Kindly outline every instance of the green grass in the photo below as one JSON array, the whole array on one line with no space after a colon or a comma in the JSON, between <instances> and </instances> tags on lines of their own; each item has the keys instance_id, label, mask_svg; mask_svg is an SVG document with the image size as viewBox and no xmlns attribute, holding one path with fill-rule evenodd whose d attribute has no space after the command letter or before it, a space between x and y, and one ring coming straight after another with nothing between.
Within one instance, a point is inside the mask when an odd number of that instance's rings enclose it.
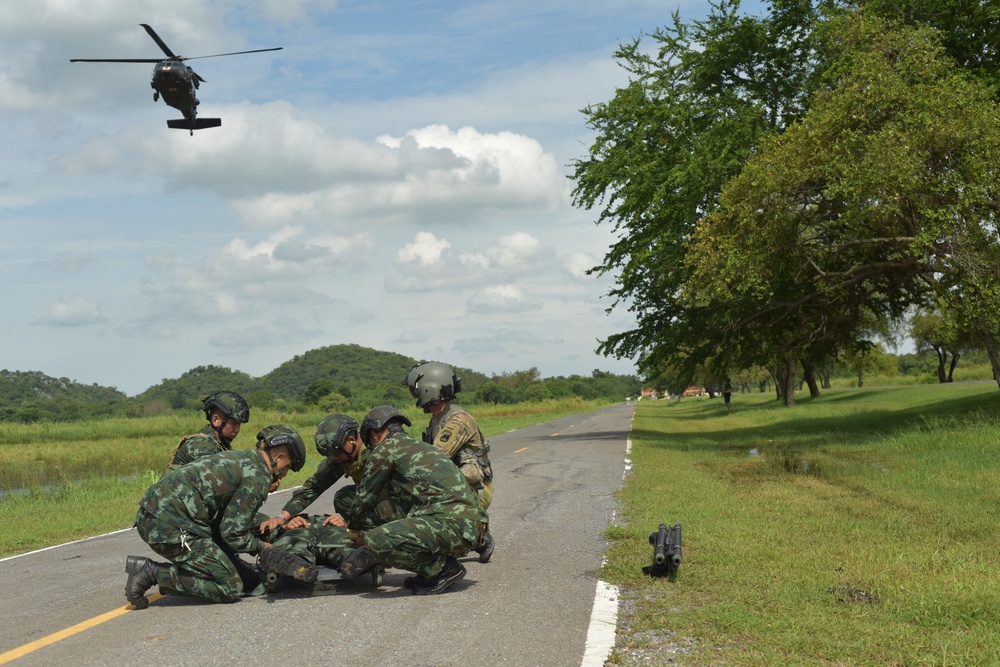
<instances>
[{"instance_id":1,"label":"green grass","mask_svg":"<svg viewBox=\"0 0 1000 667\"><path fill-rule=\"evenodd\" d=\"M785 409L770 395L735 395L733 415L727 417L722 400L698 399L639 403L632 428L634 470L619 497L626 525L607 530L612 541L603 577L628 589L638 603L629 640L641 647L643 630L670 629L676 636L697 638L698 651L677 658L679 664L802 665L1000 665L1000 581L995 541L1000 532L1000 460L997 455L1000 397L995 383L976 385L921 385L883 389L833 390ZM662 522L683 524L684 561L675 580L645 578L640 569L653 561L648 536Z\"/></svg>"},{"instance_id":2,"label":"green grass","mask_svg":"<svg viewBox=\"0 0 1000 667\"><path fill-rule=\"evenodd\" d=\"M151 482L158 479L182 436L198 431L205 423L201 413L182 415L175 414L134 419L109 419L64 423L28 424L0 423L0 557L2 557L132 526L139 500ZM513 406L476 406L472 409L487 438L515 428L605 407L608 402L568 399ZM237 449L253 448L257 431L272 423L288 423L304 436L309 454L305 467L297 473L290 473L281 484L284 489L300 485L314 472L319 459L313 447L315 427L326 414L285 414L254 409L251 422L245 425L233 445ZM414 425L409 431L419 437L429 418L418 409L406 411Z\"/></svg>"}]
</instances>

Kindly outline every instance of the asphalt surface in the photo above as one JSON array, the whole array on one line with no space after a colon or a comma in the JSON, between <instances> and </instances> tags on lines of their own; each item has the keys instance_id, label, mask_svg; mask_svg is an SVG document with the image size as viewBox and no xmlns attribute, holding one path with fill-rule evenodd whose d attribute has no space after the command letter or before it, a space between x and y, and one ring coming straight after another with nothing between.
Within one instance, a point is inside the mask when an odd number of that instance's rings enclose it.
<instances>
[{"instance_id":1,"label":"asphalt surface","mask_svg":"<svg viewBox=\"0 0 1000 667\"><path fill-rule=\"evenodd\" d=\"M123 597L125 556L133 553L157 558L132 529L0 561L0 615L5 621L0 640L0 662L21 667L59 665L306 665L327 664L376 665L581 665L607 527L615 509L613 493L621 484L626 446L633 405L624 403L598 412L548 422L491 438L496 494L490 509L491 531L498 543L492 561L481 565L474 554L463 559L469 575L442 596L414 596L401 587L407 572L389 569L379 589L366 577L344 583L332 593L316 596L303 589L221 605L170 596L154 600L147 610L133 610ZM262 511L274 515L287 500L288 491L270 496ZM332 489L309 508L310 513L332 512Z\"/></svg>"}]
</instances>

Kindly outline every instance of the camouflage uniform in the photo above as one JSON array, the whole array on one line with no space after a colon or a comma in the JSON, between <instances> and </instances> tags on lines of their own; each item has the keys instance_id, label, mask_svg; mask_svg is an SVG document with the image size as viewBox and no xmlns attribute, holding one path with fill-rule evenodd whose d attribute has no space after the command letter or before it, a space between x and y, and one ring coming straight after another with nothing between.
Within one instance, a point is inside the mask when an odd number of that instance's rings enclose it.
<instances>
[{"instance_id":1,"label":"camouflage uniform","mask_svg":"<svg viewBox=\"0 0 1000 667\"><path fill-rule=\"evenodd\" d=\"M488 523L486 514L477 502L468 483L452 462L439 450L403 432L397 432L390 435L372 451L366 463L365 474L360 483L347 526L354 531L363 529L363 518L379 501L379 494L386 489L392 501L405 517L381 525L365 532L365 544L379 563L414 572L429 579L441 572L447 556L463 556L476 546Z\"/></svg>"},{"instance_id":2,"label":"camouflage uniform","mask_svg":"<svg viewBox=\"0 0 1000 667\"><path fill-rule=\"evenodd\" d=\"M365 468L365 459L370 451L364 446L356 460L343 465L335 461L332 456L324 459L319 465L315 473L293 492L292 496L282 509L293 517L300 513L308 507L323 493L343 477L349 477L356 484L345 486L335 492L334 503L334 511L344 517L349 515L356 493L356 485L362 479ZM372 528L388 519L393 518L390 510L387 515L385 505L379 505L364 519L365 529ZM386 518L380 520L379 513ZM383 500L387 497L383 494Z\"/></svg>"},{"instance_id":3,"label":"camouflage uniform","mask_svg":"<svg viewBox=\"0 0 1000 667\"><path fill-rule=\"evenodd\" d=\"M459 468L473 489L483 509L488 509L493 496L492 470L488 457L488 448L487 443L473 416L464 408L449 402L447 408L437 415L433 416L427 429L423 434L423 441L432 444L446 454Z\"/></svg>"},{"instance_id":4,"label":"camouflage uniform","mask_svg":"<svg viewBox=\"0 0 1000 667\"><path fill-rule=\"evenodd\" d=\"M219 602L232 602L244 594L246 573L239 569L249 567L239 559L238 553L258 554L264 545L254 523L255 515L267 496L272 479L260 450L238 450L205 456L170 473L149 487L142 499L136 518L136 526L141 537L155 552L171 561L171 565L159 568L157 581L161 593L194 597Z\"/></svg>"},{"instance_id":5,"label":"camouflage uniform","mask_svg":"<svg viewBox=\"0 0 1000 667\"><path fill-rule=\"evenodd\" d=\"M231 450L231 446L223 442L211 424L208 424L197 433L184 437L176 447L170 462L167 466L161 478L185 464L205 456Z\"/></svg>"},{"instance_id":6,"label":"camouflage uniform","mask_svg":"<svg viewBox=\"0 0 1000 667\"><path fill-rule=\"evenodd\" d=\"M307 516L310 526L281 531L281 535L272 541L273 546L306 559L311 563L336 569L339 568L344 559L357 547L348 537L346 528L342 527L322 525L327 516Z\"/></svg>"}]
</instances>

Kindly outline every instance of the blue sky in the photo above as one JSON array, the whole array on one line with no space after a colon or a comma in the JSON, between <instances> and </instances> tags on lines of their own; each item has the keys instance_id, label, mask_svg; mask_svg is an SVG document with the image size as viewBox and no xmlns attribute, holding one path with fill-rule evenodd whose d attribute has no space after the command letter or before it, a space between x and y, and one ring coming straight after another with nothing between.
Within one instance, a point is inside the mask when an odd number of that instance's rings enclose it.
<instances>
[{"instance_id":1,"label":"blue sky","mask_svg":"<svg viewBox=\"0 0 1000 667\"><path fill-rule=\"evenodd\" d=\"M83 3L37 0L0 5L0 275L6 321L0 367L116 387L131 395L199 365L217 364L260 376L293 356L325 345L351 343L494 373L537 367L543 376L635 371L632 362L595 355L597 340L633 325L624 309L607 315L609 280L583 274L602 258L613 238L611 229L594 226L594 214L571 206L568 162L584 156L592 138L579 109L608 99L627 79L611 57L617 45L666 24L675 9L686 19L701 18L709 9L707 2L610 1L489 2L284 0L245 2L105 0ZM282 51L191 61L202 78L200 116L223 118L223 127L189 134L165 126L180 113L152 100L149 64L69 63L70 58L155 58L161 51L138 24L149 23L176 54L194 56L282 46Z\"/></svg>"}]
</instances>

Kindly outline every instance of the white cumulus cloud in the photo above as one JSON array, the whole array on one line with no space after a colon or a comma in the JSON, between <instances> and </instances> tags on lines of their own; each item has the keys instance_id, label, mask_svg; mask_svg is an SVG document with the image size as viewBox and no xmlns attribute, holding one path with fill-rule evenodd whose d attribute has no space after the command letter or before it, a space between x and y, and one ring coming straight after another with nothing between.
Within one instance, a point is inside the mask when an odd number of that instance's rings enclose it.
<instances>
[{"instance_id":1,"label":"white cumulus cloud","mask_svg":"<svg viewBox=\"0 0 1000 667\"><path fill-rule=\"evenodd\" d=\"M45 316L33 323L37 325L42 325L64 327L82 326L106 322L98 305L81 297L74 297L69 299L59 299L51 304Z\"/></svg>"}]
</instances>

